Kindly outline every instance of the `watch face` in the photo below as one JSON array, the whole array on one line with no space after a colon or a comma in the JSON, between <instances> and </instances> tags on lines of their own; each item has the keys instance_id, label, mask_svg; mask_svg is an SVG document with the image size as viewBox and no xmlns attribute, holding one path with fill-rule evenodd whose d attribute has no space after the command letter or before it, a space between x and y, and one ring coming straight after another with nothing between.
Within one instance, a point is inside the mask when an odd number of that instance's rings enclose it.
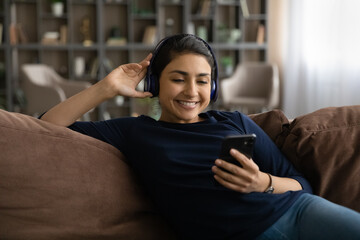
<instances>
[{"instance_id":1,"label":"watch face","mask_svg":"<svg viewBox=\"0 0 360 240\"><path fill-rule=\"evenodd\" d=\"M265 192L266 193L273 193L274 189L271 185Z\"/></svg>"}]
</instances>

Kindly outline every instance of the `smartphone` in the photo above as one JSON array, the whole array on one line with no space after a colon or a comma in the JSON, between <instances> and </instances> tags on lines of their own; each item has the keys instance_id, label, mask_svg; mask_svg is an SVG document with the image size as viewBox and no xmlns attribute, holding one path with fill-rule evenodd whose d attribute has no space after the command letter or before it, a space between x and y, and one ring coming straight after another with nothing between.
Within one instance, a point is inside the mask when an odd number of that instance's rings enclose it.
<instances>
[{"instance_id":1,"label":"smartphone","mask_svg":"<svg viewBox=\"0 0 360 240\"><path fill-rule=\"evenodd\" d=\"M236 165L240 166L240 163L230 155L230 149L232 148L236 149L240 152L242 153L249 158L252 158L253 152L253 147L256 140L256 135L254 134L250 134L246 135L237 135L229 136L225 137L222 143L221 149L220 153L219 158Z\"/></svg>"}]
</instances>

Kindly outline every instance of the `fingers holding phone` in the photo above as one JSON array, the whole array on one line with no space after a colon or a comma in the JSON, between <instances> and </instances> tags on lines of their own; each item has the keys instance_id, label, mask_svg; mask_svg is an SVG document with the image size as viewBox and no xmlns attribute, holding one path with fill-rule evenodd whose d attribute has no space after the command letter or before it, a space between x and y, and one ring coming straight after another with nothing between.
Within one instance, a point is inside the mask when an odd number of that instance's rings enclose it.
<instances>
[{"instance_id":1,"label":"fingers holding phone","mask_svg":"<svg viewBox=\"0 0 360 240\"><path fill-rule=\"evenodd\" d=\"M253 152L253 147L255 143L256 139L256 135L254 134L251 134L247 135L238 135L225 137L222 143L221 150L219 156L219 158L230 163L240 166L239 163L233 155L237 153L235 152L231 154L230 151L231 149L235 149L242 153L243 154L248 158L252 158Z\"/></svg>"},{"instance_id":2,"label":"fingers holding phone","mask_svg":"<svg viewBox=\"0 0 360 240\"><path fill-rule=\"evenodd\" d=\"M215 161L215 165L212 169L215 174L214 177L220 184L232 190L246 193L250 192L257 191L260 180L260 175L261 173L257 164L251 160L254 144L257 137L253 134L249 135L243 135L226 137L223 141L219 158Z\"/></svg>"},{"instance_id":3,"label":"fingers holding phone","mask_svg":"<svg viewBox=\"0 0 360 240\"><path fill-rule=\"evenodd\" d=\"M231 149L230 150L230 154L234 162L235 160L236 162L235 166L236 164L239 167L247 169L249 168L249 165L253 165L250 163L253 163L252 156L250 156L239 151L239 150L233 148Z\"/></svg>"}]
</instances>

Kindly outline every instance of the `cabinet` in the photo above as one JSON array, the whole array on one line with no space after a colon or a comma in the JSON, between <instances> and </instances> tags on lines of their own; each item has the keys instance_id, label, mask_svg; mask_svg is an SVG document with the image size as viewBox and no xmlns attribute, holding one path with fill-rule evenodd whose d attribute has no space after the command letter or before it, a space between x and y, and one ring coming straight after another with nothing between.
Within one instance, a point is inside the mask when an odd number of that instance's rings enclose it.
<instances>
[{"instance_id":1,"label":"cabinet","mask_svg":"<svg viewBox=\"0 0 360 240\"><path fill-rule=\"evenodd\" d=\"M21 101L15 100L19 97L17 91L21 86L20 66L25 63L45 63L51 66L65 78L94 83L100 80L115 67L121 64L131 62L137 62L147 55L154 47L158 40L168 35L185 32L196 34L206 39L212 46L218 59L220 79L229 75L237 64L244 61L266 61L267 44L266 39L267 9L267 0L86 0L63 0L63 12L53 14L51 0L0 0L1 8L0 20L3 26L4 39L0 48L0 62L5 65L5 77L0 79L0 96L5 96L7 109L11 111L21 111ZM103 104L97 109L95 119L130 115L141 105L149 102L134 101L129 99L116 98ZM84 63L84 69L79 72L78 63ZM17 33L15 39L11 34L12 30Z\"/></svg>"}]
</instances>

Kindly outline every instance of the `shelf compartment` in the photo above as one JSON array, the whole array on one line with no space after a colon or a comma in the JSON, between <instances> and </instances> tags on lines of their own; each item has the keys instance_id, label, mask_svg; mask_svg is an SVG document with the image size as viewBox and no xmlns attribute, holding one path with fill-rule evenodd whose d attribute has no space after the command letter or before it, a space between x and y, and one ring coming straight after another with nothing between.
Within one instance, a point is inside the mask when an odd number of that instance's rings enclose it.
<instances>
[{"instance_id":1,"label":"shelf compartment","mask_svg":"<svg viewBox=\"0 0 360 240\"><path fill-rule=\"evenodd\" d=\"M129 41L128 30L129 32L127 21L128 23L128 6L124 4L120 4L116 5L112 4L108 4L103 7L103 19L102 24L103 22L102 31L101 33L104 37L105 43L108 45L116 45L114 46L125 45Z\"/></svg>"},{"instance_id":2,"label":"shelf compartment","mask_svg":"<svg viewBox=\"0 0 360 240\"><path fill-rule=\"evenodd\" d=\"M71 19L72 23L72 29L68 32L70 32L70 43L84 43L85 38L89 38L92 42L92 44L97 43L98 39L97 38L97 22L96 5L92 4L86 4L82 5L78 4L74 4L72 7Z\"/></svg>"}]
</instances>

